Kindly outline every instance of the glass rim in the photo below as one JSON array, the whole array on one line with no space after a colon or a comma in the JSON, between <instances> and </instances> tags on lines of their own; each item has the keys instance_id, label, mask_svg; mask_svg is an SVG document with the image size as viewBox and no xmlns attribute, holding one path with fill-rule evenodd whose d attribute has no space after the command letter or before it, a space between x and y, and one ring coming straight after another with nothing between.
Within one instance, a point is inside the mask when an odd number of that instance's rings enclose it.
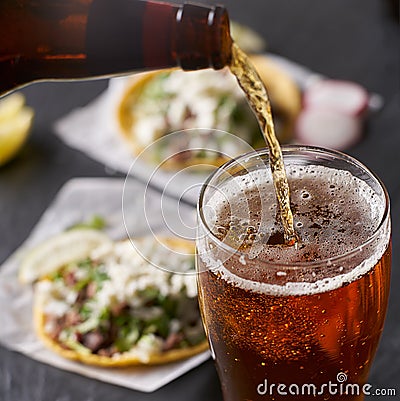
<instances>
[{"instance_id":1,"label":"glass rim","mask_svg":"<svg viewBox=\"0 0 400 401\"><path fill-rule=\"evenodd\" d=\"M320 266L329 263L333 264L353 256L363 248L371 244L387 222L390 217L390 199L386 188L381 179L361 162L355 158L337 150L308 145L282 145L282 152L285 160L285 153L295 152L300 153L312 152L332 156L345 162L349 165L354 165L366 173L373 178L381 189L384 199L384 204L385 208L380 221L376 228L366 241L347 251L331 257L312 261L282 262L278 262L256 258L257 262L267 266L292 270L303 269L306 267ZM254 259L250 259L248 254L232 247L219 239L211 230L206 221L203 211L204 196L212 180L219 176L226 171L232 166L241 161L243 163L246 159L265 156L269 156L269 148L260 148L238 156L228 161L219 167L212 173L208 177L201 187L196 209L199 222L205 228L207 236L211 236L218 247L239 257L243 257L251 263ZM391 234L389 234L388 243L385 247L389 244Z\"/></svg>"}]
</instances>

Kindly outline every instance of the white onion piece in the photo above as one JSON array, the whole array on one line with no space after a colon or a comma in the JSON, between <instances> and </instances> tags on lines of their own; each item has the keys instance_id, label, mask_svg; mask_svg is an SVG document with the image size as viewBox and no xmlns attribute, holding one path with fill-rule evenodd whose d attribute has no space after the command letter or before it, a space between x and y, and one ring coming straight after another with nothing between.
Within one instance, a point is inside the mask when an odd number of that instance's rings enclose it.
<instances>
[{"instance_id":1,"label":"white onion piece","mask_svg":"<svg viewBox=\"0 0 400 401\"><path fill-rule=\"evenodd\" d=\"M304 108L317 108L339 111L345 114L353 116L361 116L368 108L369 95L363 87L353 82L336 80L322 80L315 83L306 90L303 98Z\"/></svg>"},{"instance_id":2,"label":"white onion piece","mask_svg":"<svg viewBox=\"0 0 400 401\"><path fill-rule=\"evenodd\" d=\"M334 110L314 108L310 108L302 111L297 120L295 133L298 144L311 145L325 147L340 150L346 149L355 144L361 137L361 122L360 118Z\"/></svg>"}]
</instances>

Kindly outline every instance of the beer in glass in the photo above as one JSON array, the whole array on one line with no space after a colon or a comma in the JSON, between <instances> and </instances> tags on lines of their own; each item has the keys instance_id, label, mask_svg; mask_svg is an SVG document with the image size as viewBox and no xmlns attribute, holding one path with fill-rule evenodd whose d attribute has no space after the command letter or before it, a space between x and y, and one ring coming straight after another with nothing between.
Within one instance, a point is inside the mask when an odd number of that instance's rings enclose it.
<instances>
[{"instance_id":1,"label":"beer in glass","mask_svg":"<svg viewBox=\"0 0 400 401\"><path fill-rule=\"evenodd\" d=\"M291 204L298 241L295 246L284 246L283 234L268 161L268 150L253 152L232 160L216 171L203 186L198 207L197 259L199 298L203 320L221 383L225 401L288 400L361 400L370 389L367 378L383 327L388 299L391 258L389 199L382 183L358 161L341 153L318 148L291 146L282 149L291 192Z\"/></svg>"}]
</instances>

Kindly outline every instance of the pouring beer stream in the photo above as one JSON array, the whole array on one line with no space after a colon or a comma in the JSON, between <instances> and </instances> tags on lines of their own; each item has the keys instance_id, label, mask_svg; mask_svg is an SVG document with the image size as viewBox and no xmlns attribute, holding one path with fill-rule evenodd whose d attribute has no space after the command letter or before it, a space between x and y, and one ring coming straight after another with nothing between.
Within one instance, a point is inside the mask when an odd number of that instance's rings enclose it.
<instances>
[{"instance_id":1,"label":"pouring beer stream","mask_svg":"<svg viewBox=\"0 0 400 401\"><path fill-rule=\"evenodd\" d=\"M266 88L254 67L245 53L234 42L232 45L232 58L229 67L232 73L235 75L249 102L251 107L256 115L270 152L269 162L273 178L276 195L280 211L281 219L284 231L284 240L286 245L294 245L297 241L297 237L294 228L293 216L290 205L290 190L286 174L281 148L276 136L270 102Z\"/></svg>"}]
</instances>

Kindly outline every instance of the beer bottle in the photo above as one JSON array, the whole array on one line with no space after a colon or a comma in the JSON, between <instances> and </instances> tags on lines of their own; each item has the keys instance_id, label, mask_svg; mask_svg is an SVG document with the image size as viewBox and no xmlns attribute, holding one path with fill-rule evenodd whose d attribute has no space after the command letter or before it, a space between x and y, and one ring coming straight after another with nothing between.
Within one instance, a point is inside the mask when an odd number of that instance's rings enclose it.
<instances>
[{"instance_id":1,"label":"beer bottle","mask_svg":"<svg viewBox=\"0 0 400 401\"><path fill-rule=\"evenodd\" d=\"M229 63L231 55L231 41L228 15L225 8L218 6L206 6L191 4L181 5L154 1L132 0L0 0L0 95L12 89L32 81L60 79L64 80L117 75L140 70L164 68L178 66L185 70L208 68L220 69Z\"/></svg>"}]
</instances>

